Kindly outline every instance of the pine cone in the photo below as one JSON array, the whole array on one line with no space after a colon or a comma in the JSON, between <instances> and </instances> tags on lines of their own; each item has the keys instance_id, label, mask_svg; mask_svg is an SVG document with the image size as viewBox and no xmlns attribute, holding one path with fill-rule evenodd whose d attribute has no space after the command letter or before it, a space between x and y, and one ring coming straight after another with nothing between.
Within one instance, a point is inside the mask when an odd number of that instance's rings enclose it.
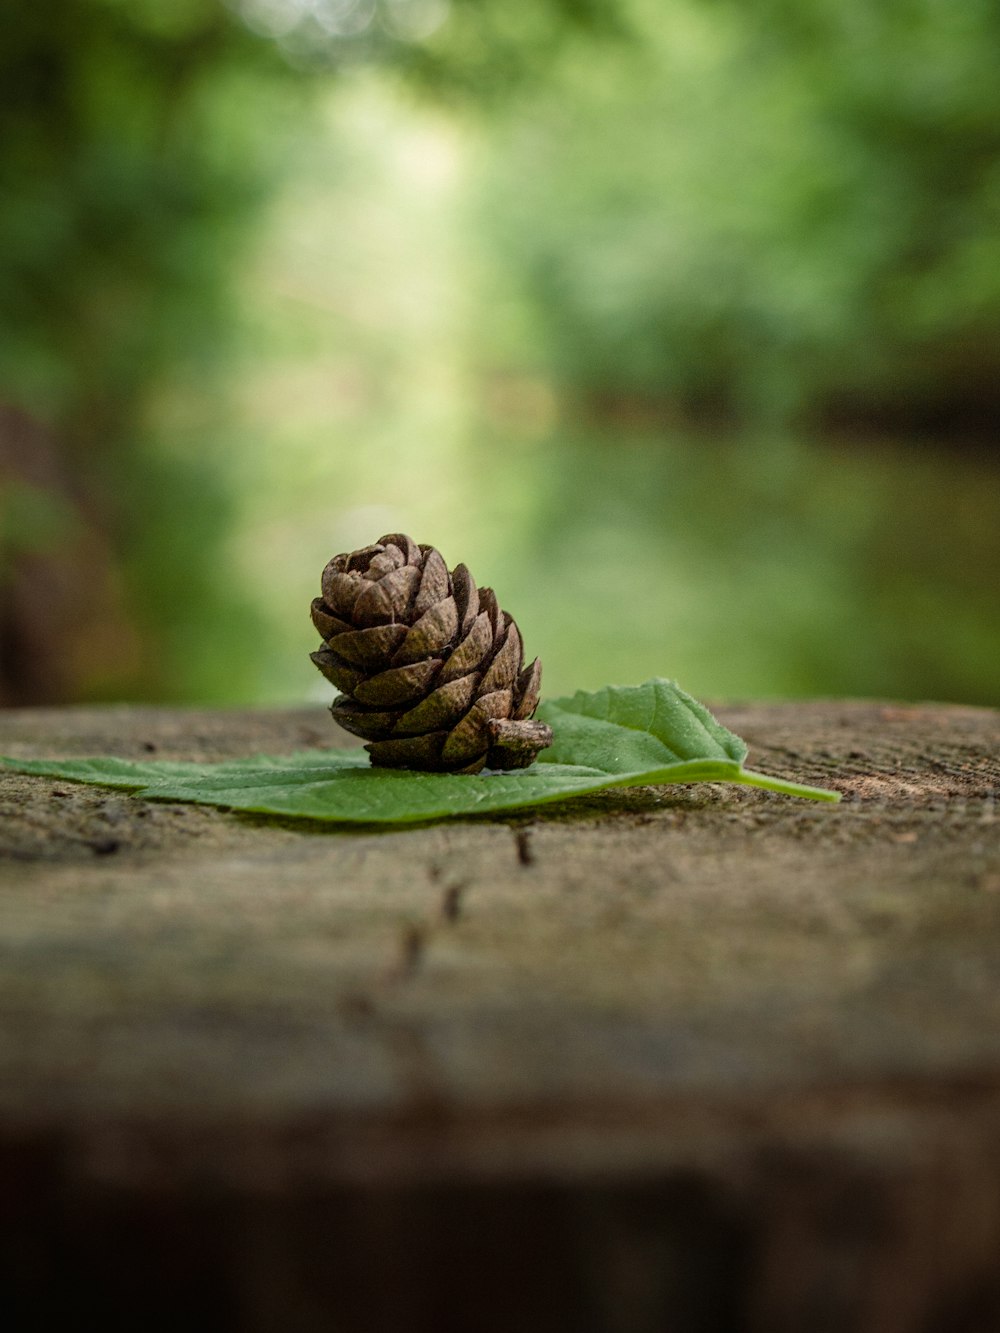
<instances>
[{"instance_id":1,"label":"pine cone","mask_svg":"<svg viewBox=\"0 0 1000 1333\"><path fill-rule=\"evenodd\" d=\"M492 589L478 589L464 563L450 573L435 547L417 544L404 534L387 534L376 544L332 558L322 573L322 596L312 602L312 621L325 643L311 658L320 670L343 694L330 708L335 721L343 728L371 742L367 746L373 765L461 773L526 767L553 738L549 726L529 720L538 702L541 667L537 659L524 668L521 636L511 616L500 609Z\"/></svg>"}]
</instances>

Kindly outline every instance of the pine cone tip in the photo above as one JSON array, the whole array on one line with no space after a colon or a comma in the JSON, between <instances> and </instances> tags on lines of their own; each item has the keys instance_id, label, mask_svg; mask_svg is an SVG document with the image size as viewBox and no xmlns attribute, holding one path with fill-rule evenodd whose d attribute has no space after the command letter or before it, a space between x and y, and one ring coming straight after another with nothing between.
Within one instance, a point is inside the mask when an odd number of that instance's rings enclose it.
<instances>
[{"instance_id":1,"label":"pine cone tip","mask_svg":"<svg viewBox=\"0 0 1000 1333\"><path fill-rule=\"evenodd\" d=\"M324 643L311 657L324 676L342 692L330 708L336 723L366 740L373 765L459 773L526 768L553 739L550 727L530 719L538 703L541 671L538 658L525 667L520 631L510 615L501 609L491 588L478 588L466 566L460 563L450 572L436 547L416 543L404 534L387 534L371 545L332 558L321 578L322 596L312 602L312 620Z\"/></svg>"}]
</instances>

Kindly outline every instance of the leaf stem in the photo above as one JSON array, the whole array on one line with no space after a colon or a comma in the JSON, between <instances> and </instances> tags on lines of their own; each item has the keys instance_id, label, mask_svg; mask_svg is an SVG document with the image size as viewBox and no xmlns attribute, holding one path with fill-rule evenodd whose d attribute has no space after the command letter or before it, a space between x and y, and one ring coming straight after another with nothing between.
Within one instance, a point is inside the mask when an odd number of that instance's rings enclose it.
<instances>
[{"instance_id":1,"label":"leaf stem","mask_svg":"<svg viewBox=\"0 0 1000 1333\"><path fill-rule=\"evenodd\" d=\"M740 768L738 777L734 777L730 780L786 795L829 802L839 802L842 798L840 792L793 782L751 770Z\"/></svg>"}]
</instances>

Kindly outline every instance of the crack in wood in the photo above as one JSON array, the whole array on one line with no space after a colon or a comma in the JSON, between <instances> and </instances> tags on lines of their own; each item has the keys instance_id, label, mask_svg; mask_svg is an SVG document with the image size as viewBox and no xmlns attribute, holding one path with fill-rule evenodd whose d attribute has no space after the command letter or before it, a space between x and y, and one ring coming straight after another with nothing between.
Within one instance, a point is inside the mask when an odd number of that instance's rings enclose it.
<instances>
[{"instance_id":1,"label":"crack in wood","mask_svg":"<svg viewBox=\"0 0 1000 1333\"><path fill-rule=\"evenodd\" d=\"M518 861L521 865L526 867L535 863L537 858L531 843L530 829L523 828L515 831L515 842Z\"/></svg>"},{"instance_id":2,"label":"crack in wood","mask_svg":"<svg viewBox=\"0 0 1000 1333\"><path fill-rule=\"evenodd\" d=\"M462 912L462 897L468 885L468 881L457 881L446 886L442 895L440 907L440 915L445 922L453 924L460 919Z\"/></svg>"},{"instance_id":3,"label":"crack in wood","mask_svg":"<svg viewBox=\"0 0 1000 1333\"><path fill-rule=\"evenodd\" d=\"M424 956L428 932L424 926L414 923L409 923L404 926L399 937L395 956L383 974L383 984L396 985L410 981L419 970Z\"/></svg>"}]
</instances>

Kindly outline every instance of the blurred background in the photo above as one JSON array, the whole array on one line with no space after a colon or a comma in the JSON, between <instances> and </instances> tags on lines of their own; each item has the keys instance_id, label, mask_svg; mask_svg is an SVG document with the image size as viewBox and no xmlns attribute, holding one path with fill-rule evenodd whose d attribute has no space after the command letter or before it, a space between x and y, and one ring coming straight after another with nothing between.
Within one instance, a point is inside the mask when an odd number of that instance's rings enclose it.
<instances>
[{"instance_id":1,"label":"blurred background","mask_svg":"<svg viewBox=\"0 0 1000 1333\"><path fill-rule=\"evenodd\" d=\"M1000 7L988 0L493 0L17 0L0 54L0 704L106 700L267 703L331 697L307 655L316 646L306 611L326 559L392 530L406 530L494 586L546 667L546 694L668 675L705 698L859 694L1000 704L1000 79Z\"/></svg>"}]
</instances>

